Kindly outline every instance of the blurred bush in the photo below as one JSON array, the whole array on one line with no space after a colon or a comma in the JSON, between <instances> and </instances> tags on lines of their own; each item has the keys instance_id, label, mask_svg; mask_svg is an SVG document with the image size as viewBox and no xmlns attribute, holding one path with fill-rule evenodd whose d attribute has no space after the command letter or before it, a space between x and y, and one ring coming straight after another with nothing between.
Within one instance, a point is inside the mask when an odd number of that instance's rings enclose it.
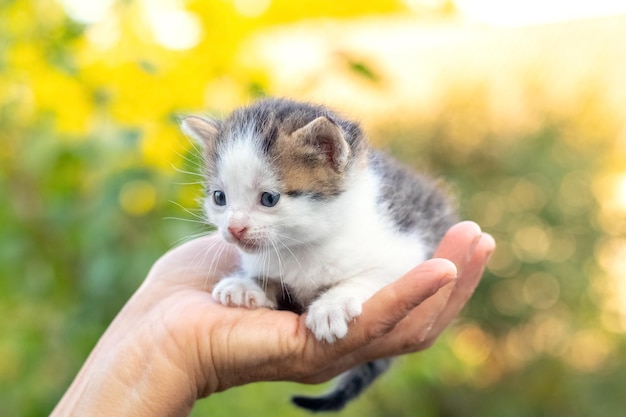
<instances>
[{"instance_id":1,"label":"blurred bush","mask_svg":"<svg viewBox=\"0 0 626 417\"><path fill-rule=\"evenodd\" d=\"M253 38L268 29L315 17L314 24L330 30L329 20L369 16L406 16L409 2L389 1L342 2L232 1L188 2L186 9L176 2L12 1L0 1L0 370L0 416L45 416L58 400L104 329L142 280L154 259L181 240L208 230L196 217L199 184L197 155L177 129L176 116L191 111L223 112L257 97L282 91L268 68L251 61L255 54ZM366 416L621 416L626 388L624 331L626 327L626 137L623 111L607 105L605 92L624 91L623 86L603 85L602 68L582 87L573 81L566 109L550 109L551 93L541 86L556 80L527 78L521 86L538 117L516 130L493 128L494 100L485 84L475 81L449 85L430 114L399 107L403 123L371 123L376 114L364 114L374 140L414 168L432 172L448 181L458 194L460 211L494 235L499 245L490 269L464 314L433 349L399 360L393 371L343 414ZM236 388L199 403L192 415L299 415L287 401L291 393L316 392L325 388L275 383ZM341 50L328 69L299 81L309 93L339 70L347 80L365 95L394 88L381 63ZM427 18L454 14L452 2L440 2L440 9L417 9ZM346 98L345 90L337 90L338 102ZM358 105L343 109L359 114ZM294 89L294 96L312 98Z\"/></svg>"}]
</instances>

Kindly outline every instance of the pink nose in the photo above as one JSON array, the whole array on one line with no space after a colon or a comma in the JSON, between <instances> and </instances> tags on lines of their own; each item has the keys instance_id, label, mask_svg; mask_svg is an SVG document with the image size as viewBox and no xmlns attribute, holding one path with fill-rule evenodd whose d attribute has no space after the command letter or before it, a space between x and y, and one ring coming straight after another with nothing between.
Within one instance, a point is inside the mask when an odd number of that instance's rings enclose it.
<instances>
[{"instance_id":1,"label":"pink nose","mask_svg":"<svg viewBox=\"0 0 626 417\"><path fill-rule=\"evenodd\" d=\"M229 225L228 230L233 237L237 240L241 240L243 236L244 236L248 229L246 226L230 226Z\"/></svg>"}]
</instances>

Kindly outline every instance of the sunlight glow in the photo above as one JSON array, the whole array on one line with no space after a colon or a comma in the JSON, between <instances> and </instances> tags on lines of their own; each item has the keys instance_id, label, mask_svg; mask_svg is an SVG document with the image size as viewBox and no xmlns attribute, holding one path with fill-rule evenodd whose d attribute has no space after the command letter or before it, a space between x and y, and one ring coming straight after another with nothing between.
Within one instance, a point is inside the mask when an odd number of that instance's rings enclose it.
<instances>
[{"instance_id":1,"label":"sunlight glow","mask_svg":"<svg viewBox=\"0 0 626 417\"><path fill-rule=\"evenodd\" d=\"M584 371L590 372L598 369L608 357L613 348L611 341L601 333L595 330L582 330L573 335L571 342L571 346L570 351L566 358L571 367Z\"/></svg>"},{"instance_id":2,"label":"sunlight glow","mask_svg":"<svg viewBox=\"0 0 626 417\"><path fill-rule=\"evenodd\" d=\"M404 3L411 9L417 12L427 9L435 10L444 6L446 2L445 0L403 0Z\"/></svg>"},{"instance_id":3,"label":"sunlight glow","mask_svg":"<svg viewBox=\"0 0 626 417\"><path fill-rule=\"evenodd\" d=\"M626 213L626 172L621 172L619 173L613 173L598 177L594 182L593 188L597 199L600 204L602 209L613 215L619 214L621 215Z\"/></svg>"},{"instance_id":4,"label":"sunlight glow","mask_svg":"<svg viewBox=\"0 0 626 417\"><path fill-rule=\"evenodd\" d=\"M58 0L61 5L62 5L69 16L74 20L83 23L89 24L94 23L102 19L106 15L113 4L114 0L92 0L88 1L80 0Z\"/></svg>"},{"instance_id":5,"label":"sunlight glow","mask_svg":"<svg viewBox=\"0 0 626 417\"><path fill-rule=\"evenodd\" d=\"M626 14L626 2L622 0L598 0L592 1L582 0L460 0L455 0L454 3L461 14L470 20L495 26L512 27L526 26L560 22L579 19L615 15Z\"/></svg>"},{"instance_id":6,"label":"sunlight glow","mask_svg":"<svg viewBox=\"0 0 626 417\"><path fill-rule=\"evenodd\" d=\"M183 2L176 0L143 0L140 4L155 40L159 44L169 49L178 50L190 49L200 41L202 34L201 22L196 15L185 10ZM95 44L106 47L117 40L117 29L111 19L111 9L115 0L58 0L70 17L77 22L91 25L89 32L90 38Z\"/></svg>"},{"instance_id":7,"label":"sunlight glow","mask_svg":"<svg viewBox=\"0 0 626 417\"><path fill-rule=\"evenodd\" d=\"M170 49L177 50L189 49L195 46L199 42L201 33L200 24L197 18L190 13L183 11L172 10L163 12L153 12L149 13L149 17L153 33L158 43Z\"/></svg>"},{"instance_id":8,"label":"sunlight glow","mask_svg":"<svg viewBox=\"0 0 626 417\"><path fill-rule=\"evenodd\" d=\"M195 46L200 41L202 33L202 28L201 23L196 15L183 9L182 2L174 0L143 0L142 5L145 13L156 41L168 49L179 50L189 49Z\"/></svg>"},{"instance_id":9,"label":"sunlight glow","mask_svg":"<svg viewBox=\"0 0 626 417\"><path fill-rule=\"evenodd\" d=\"M250 18L254 18L259 16L263 14L269 7L271 3L271 0L234 0L234 4L236 8L242 15Z\"/></svg>"},{"instance_id":10,"label":"sunlight glow","mask_svg":"<svg viewBox=\"0 0 626 417\"><path fill-rule=\"evenodd\" d=\"M624 173L615 179L614 191L615 189L615 199L616 203L620 209L624 212L626 212L626 173Z\"/></svg>"},{"instance_id":11,"label":"sunlight glow","mask_svg":"<svg viewBox=\"0 0 626 417\"><path fill-rule=\"evenodd\" d=\"M118 18L113 14L108 14L107 17L89 26L86 32L86 36L93 45L101 49L106 49L113 46L120 38L120 30Z\"/></svg>"},{"instance_id":12,"label":"sunlight glow","mask_svg":"<svg viewBox=\"0 0 626 417\"><path fill-rule=\"evenodd\" d=\"M453 351L458 358L470 365L478 365L484 362L491 354L494 342L491 336L482 330L478 325L472 324L468 324L460 329L453 342Z\"/></svg>"}]
</instances>

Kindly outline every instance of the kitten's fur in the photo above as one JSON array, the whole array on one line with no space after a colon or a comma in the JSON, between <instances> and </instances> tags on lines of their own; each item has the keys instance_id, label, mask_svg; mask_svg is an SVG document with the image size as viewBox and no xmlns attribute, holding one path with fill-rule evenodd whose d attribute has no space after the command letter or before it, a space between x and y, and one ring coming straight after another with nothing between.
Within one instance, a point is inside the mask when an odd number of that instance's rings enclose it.
<instances>
[{"instance_id":1,"label":"kitten's fur","mask_svg":"<svg viewBox=\"0 0 626 417\"><path fill-rule=\"evenodd\" d=\"M347 335L350 322L361 313L362 304L377 291L431 256L444 233L455 221L455 215L447 199L432 182L397 165L386 155L369 148L358 125L321 106L278 99L267 99L234 111L224 122L195 117L184 118L182 130L202 144L206 166L207 196L204 206L209 222L215 225L226 240L237 245L242 253L242 271L219 281L213 290L213 297L221 303L232 306L277 308L285 298L307 310L306 324L317 339L331 343ZM294 397L295 404L315 411L340 409L360 392L388 367L389 359L363 364L345 374L334 391L321 398Z\"/></svg>"}]
</instances>

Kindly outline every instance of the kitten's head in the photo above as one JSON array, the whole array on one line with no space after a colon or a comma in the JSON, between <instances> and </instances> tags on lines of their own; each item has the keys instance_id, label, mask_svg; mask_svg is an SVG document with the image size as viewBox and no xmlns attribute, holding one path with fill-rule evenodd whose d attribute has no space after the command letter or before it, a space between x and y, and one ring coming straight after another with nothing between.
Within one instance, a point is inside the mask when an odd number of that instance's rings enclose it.
<instances>
[{"instance_id":1,"label":"kitten's head","mask_svg":"<svg viewBox=\"0 0 626 417\"><path fill-rule=\"evenodd\" d=\"M333 205L348 187L351 174L364 165L365 145L359 125L342 119L323 107L283 100L269 99L236 111L223 122L194 117L185 118L182 122L182 130L201 144L205 160L207 191L204 207L209 221L217 227L227 241L234 243L246 252L259 252L265 249L276 250L320 240L330 232L345 213L333 213Z\"/></svg>"}]
</instances>

